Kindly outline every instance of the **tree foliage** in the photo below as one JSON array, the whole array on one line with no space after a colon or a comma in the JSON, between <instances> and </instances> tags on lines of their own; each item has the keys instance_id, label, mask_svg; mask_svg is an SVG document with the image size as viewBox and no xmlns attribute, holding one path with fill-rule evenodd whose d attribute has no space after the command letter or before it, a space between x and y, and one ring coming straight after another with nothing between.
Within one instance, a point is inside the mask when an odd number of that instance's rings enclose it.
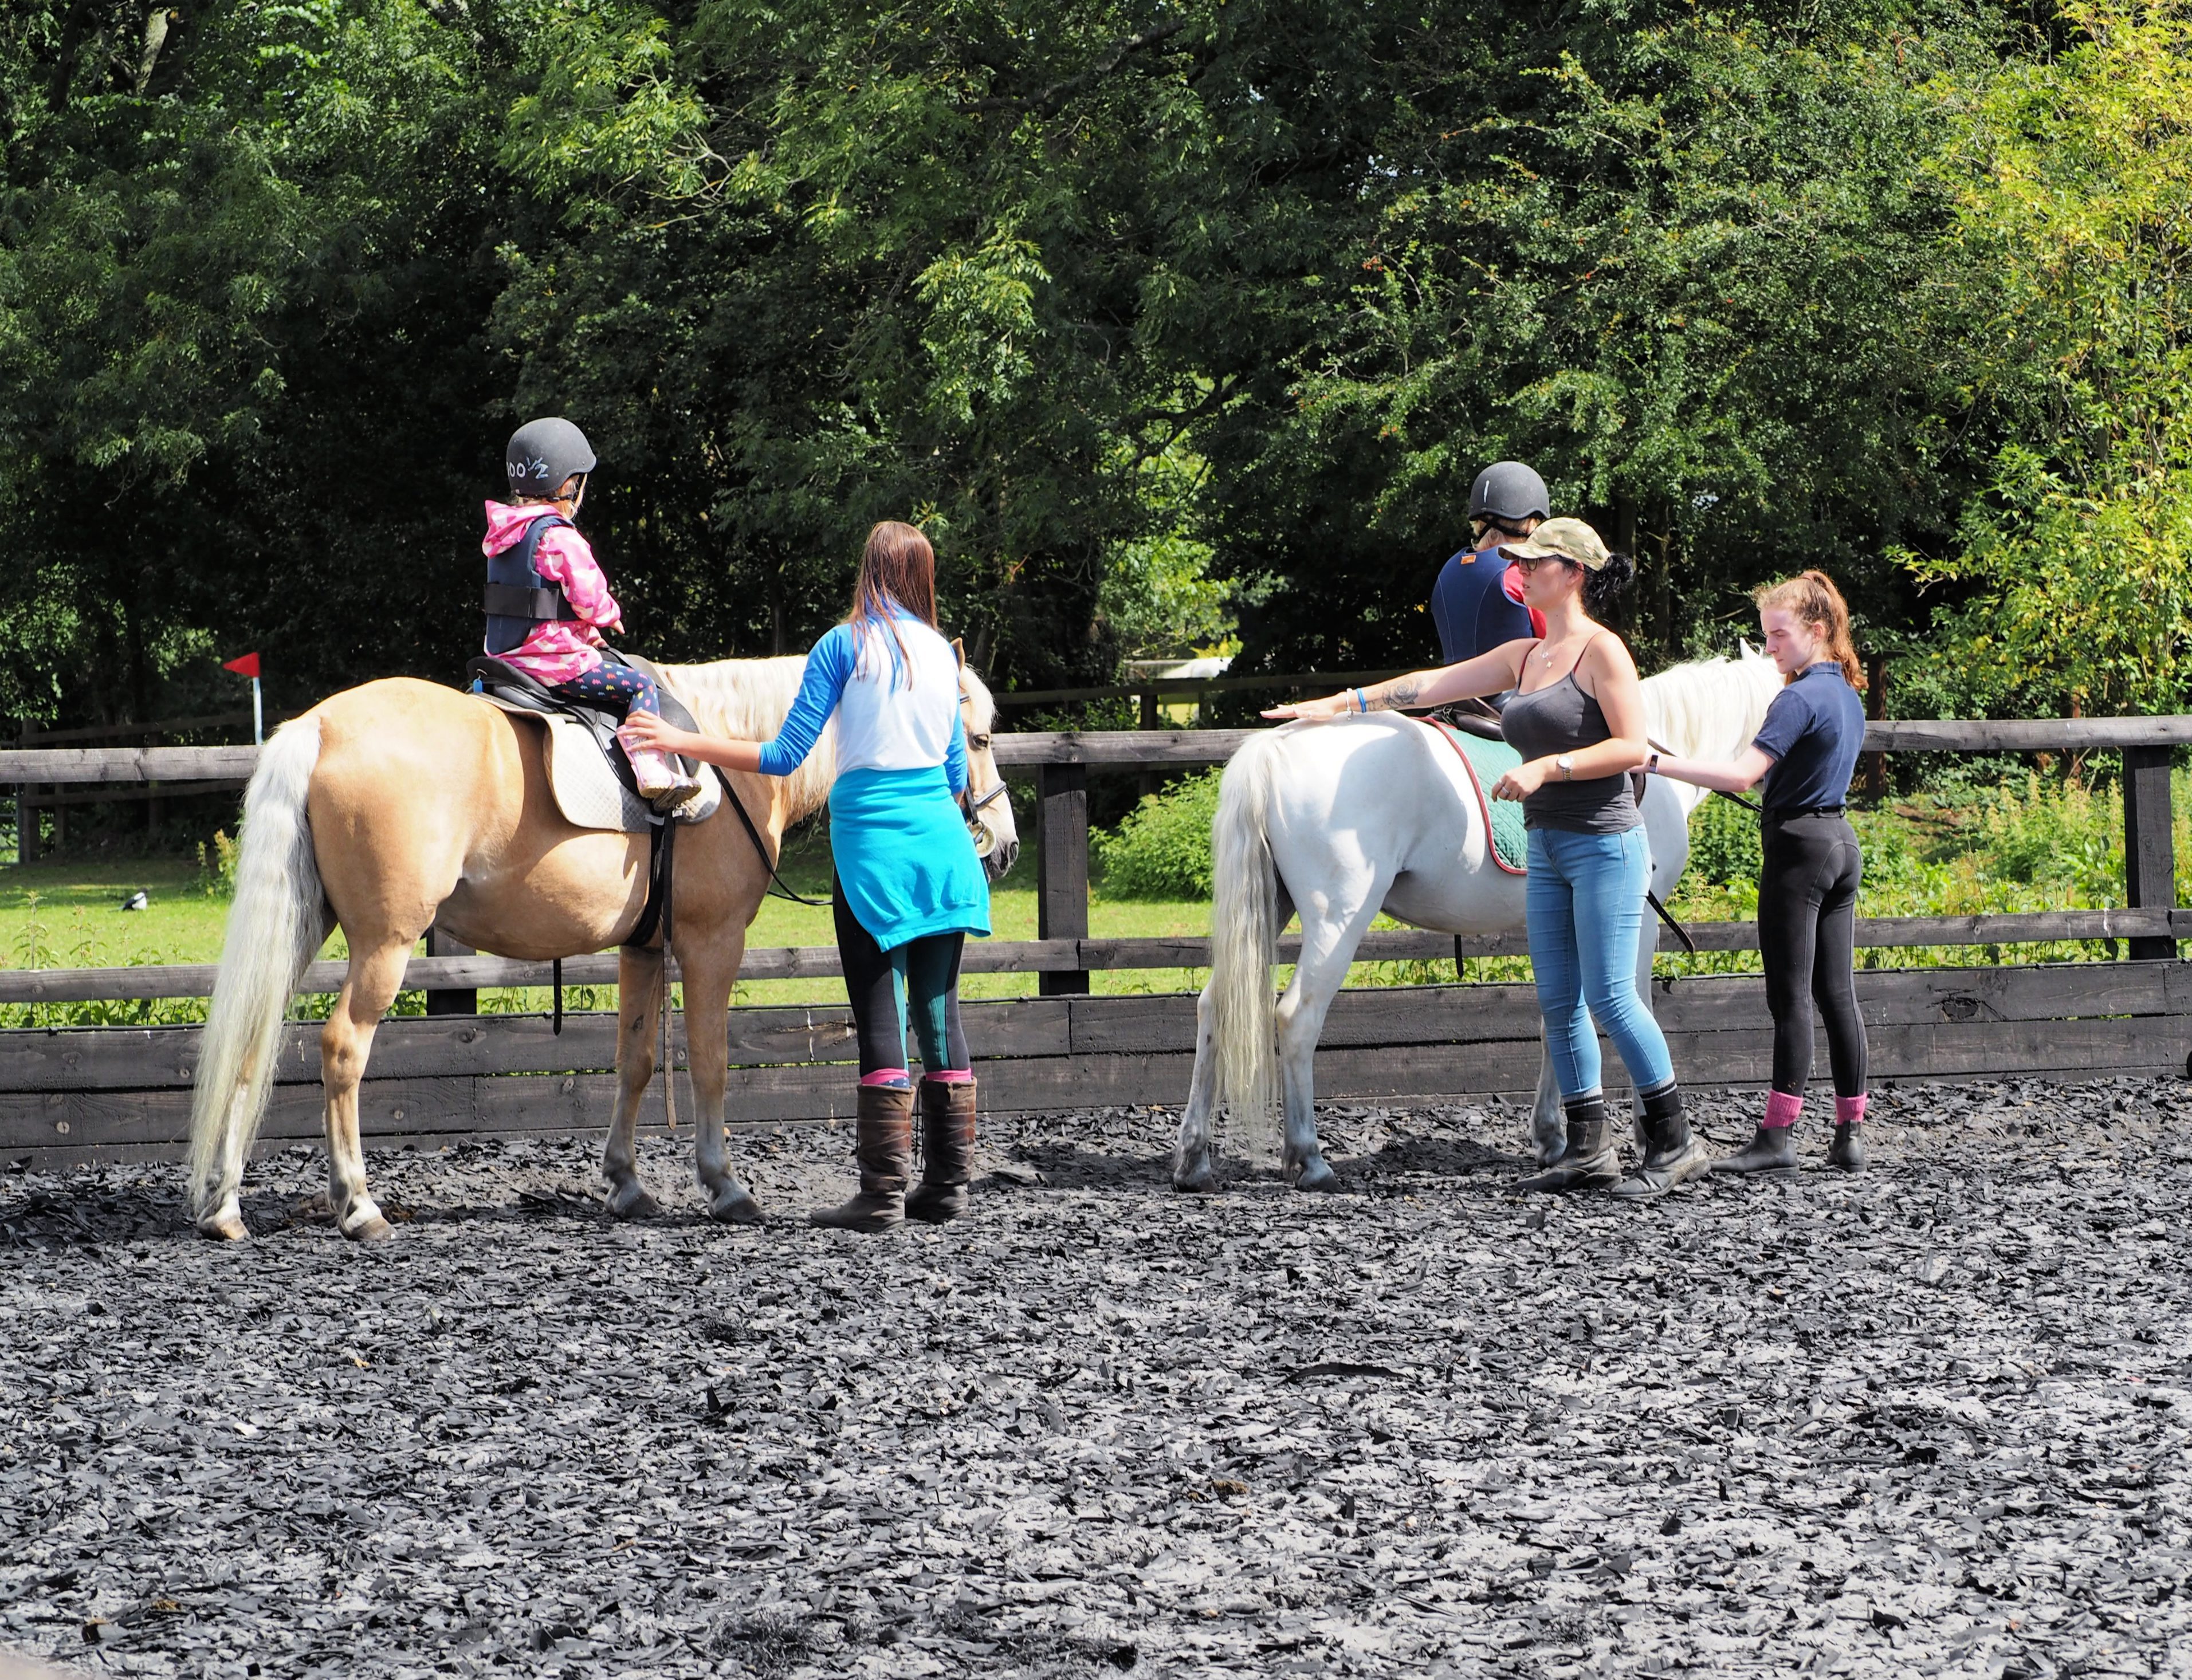
<instances>
[{"instance_id":1,"label":"tree foliage","mask_svg":"<svg viewBox=\"0 0 2192 1680\"><path fill-rule=\"evenodd\" d=\"M2064 12L2077 43L2058 57L2012 67L1967 112L1956 164L1962 242L1995 281L1979 368L1992 383L2028 393L2039 423L2001 447L1985 494L1967 504L1958 551L1915 566L1921 575L1976 584L1979 592L1943 626L1978 701L2104 713L2175 709L2183 703L2192 600L2192 4L2080 0Z\"/></svg>"},{"instance_id":2,"label":"tree foliage","mask_svg":"<svg viewBox=\"0 0 2192 1680\"><path fill-rule=\"evenodd\" d=\"M1605 0L1579 9L1328 0L950 0L920 8L838 0L19 0L0 22L0 526L16 562L0 580L0 709L26 720L161 715L220 692L214 656L260 647L282 704L396 670L455 678L477 636L478 512L509 429L539 412L577 418L603 458L585 515L639 646L674 658L796 650L839 613L862 532L878 516L918 517L938 540L947 617L1005 686L1105 680L1123 656L1184 652L1238 634L1247 667L1374 667L1432 651L1423 603L1479 464L1520 454L1644 564L1631 629L1662 657L1719 635L1751 583L1810 563L1844 576L1875 638L1921 623L1917 581L1941 582L1996 669L2053 665L2074 621L2092 650L2062 686L2094 708L2175 692L2183 401L2174 298L2183 13L2069 9L2039 32L1983 0L1831 0L1807 9ZM2108 587L2075 559L2100 539L2138 555Z\"/></svg>"}]
</instances>

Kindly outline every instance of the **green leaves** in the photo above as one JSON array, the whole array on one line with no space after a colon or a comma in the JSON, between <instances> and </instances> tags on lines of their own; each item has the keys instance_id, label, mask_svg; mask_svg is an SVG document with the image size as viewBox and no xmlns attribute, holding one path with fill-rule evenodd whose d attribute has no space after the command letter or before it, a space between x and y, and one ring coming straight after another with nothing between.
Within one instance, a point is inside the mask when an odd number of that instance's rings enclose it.
<instances>
[{"instance_id":1,"label":"green leaves","mask_svg":"<svg viewBox=\"0 0 2192 1680\"><path fill-rule=\"evenodd\" d=\"M932 409L965 426L973 424L977 399L990 404L1006 404L1035 373L1034 356L1041 331L1034 306L1037 288L1051 282L1035 243L1018 236L1016 223L1009 220L990 232L974 252L948 252L924 270L916 282L915 293L932 311L921 342L934 373L928 389Z\"/></svg>"},{"instance_id":2,"label":"green leaves","mask_svg":"<svg viewBox=\"0 0 2192 1680\"><path fill-rule=\"evenodd\" d=\"M2052 710L2067 706L2093 714L2178 709L2189 676L2186 613L2192 609L2192 5L2080 3L2064 15L2084 39L2061 56L2013 67L1967 104L1956 147L1942 168L1957 188L1961 239L1992 278L1992 314L1978 336L1979 372L1990 384L2035 392L2031 435L2001 447L1986 497L1970 504L1952 557L1909 561L1920 577L1978 585L1977 598L1944 619L1954 659L1991 673L1995 687Z\"/></svg>"}]
</instances>

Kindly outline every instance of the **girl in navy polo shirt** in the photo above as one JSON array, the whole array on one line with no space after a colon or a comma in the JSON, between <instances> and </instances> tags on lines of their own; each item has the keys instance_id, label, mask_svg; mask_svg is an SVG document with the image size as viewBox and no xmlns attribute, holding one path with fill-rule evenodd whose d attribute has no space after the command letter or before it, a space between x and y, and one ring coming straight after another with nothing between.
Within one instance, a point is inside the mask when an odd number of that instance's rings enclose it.
<instances>
[{"instance_id":1,"label":"girl in navy polo shirt","mask_svg":"<svg viewBox=\"0 0 2192 1680\"><path fill-rule=\"evenodd\" d=\"M1647 767L1696 785L1733 794L1762 781L1762 867L1756 915L1769 1007L1775 1023L1772 1081L1765 1116L1750 1146L1714 1164L1716 1173L1791 1170L1798 1165L1793 1136L1812 1059L1812 1000L1825 1024L1835 1092L1835 1128L1827 1165L1853 1172L1865 1164L1858 1131L1866 1111L1867 1045L1853 981L1854 914L1863 866L1858 840L1844 811L1864 731L1863 675L1852 642L1847 605L1825 573L1811 571L1760 590L1755 597L1768 652L1785 678L1753 743L1731 763L1711 763L1657 755Z\"/></svg>"}]
</instances>

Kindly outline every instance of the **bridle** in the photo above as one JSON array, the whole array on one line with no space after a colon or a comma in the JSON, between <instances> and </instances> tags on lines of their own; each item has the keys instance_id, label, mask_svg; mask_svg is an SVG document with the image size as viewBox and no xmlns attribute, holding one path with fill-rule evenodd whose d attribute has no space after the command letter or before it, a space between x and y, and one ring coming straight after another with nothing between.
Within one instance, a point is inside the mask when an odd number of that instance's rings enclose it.
<instances>
[{"instance_id":1,"label":"bridle","mask_svg":"<svg viewBox=\"0 0 2192 1680\"><path fill-rule=\"evenodd\" d=\"M958 801L970 831L975 840L977 851L985 861L995 845L995 840L981 820L982 811L1008 793L1008 786L1001 776L996 786L978 798L973 795L971 783ZM992 739L991 732L968 733L965 743L969 755L989 750Z\"/></svg>"}]
</instances>

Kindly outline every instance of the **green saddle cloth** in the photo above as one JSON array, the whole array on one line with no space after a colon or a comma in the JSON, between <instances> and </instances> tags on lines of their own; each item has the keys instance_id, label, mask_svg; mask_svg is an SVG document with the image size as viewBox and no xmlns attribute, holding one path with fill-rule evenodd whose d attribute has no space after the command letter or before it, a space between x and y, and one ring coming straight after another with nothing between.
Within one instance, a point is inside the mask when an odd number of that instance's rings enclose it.
<instances>
[{"instance_id":1,"label":"green saddle cloth","mask_svg":"<svg viewBox=\"0 0 2192 1680\"><path fill-rule=\"evenodd\" d=\"M1521 754L1509 744L1470 735L1441 724L1436 726L1470 765L1476 776L1480 800L1486 813L1495 857L1500 868L1510 873L1527 873L1527 844L1524 812L1520 801L1492 800L1489 791L1505 773L1522 762Z\"/></svg>"}]
</instances>

